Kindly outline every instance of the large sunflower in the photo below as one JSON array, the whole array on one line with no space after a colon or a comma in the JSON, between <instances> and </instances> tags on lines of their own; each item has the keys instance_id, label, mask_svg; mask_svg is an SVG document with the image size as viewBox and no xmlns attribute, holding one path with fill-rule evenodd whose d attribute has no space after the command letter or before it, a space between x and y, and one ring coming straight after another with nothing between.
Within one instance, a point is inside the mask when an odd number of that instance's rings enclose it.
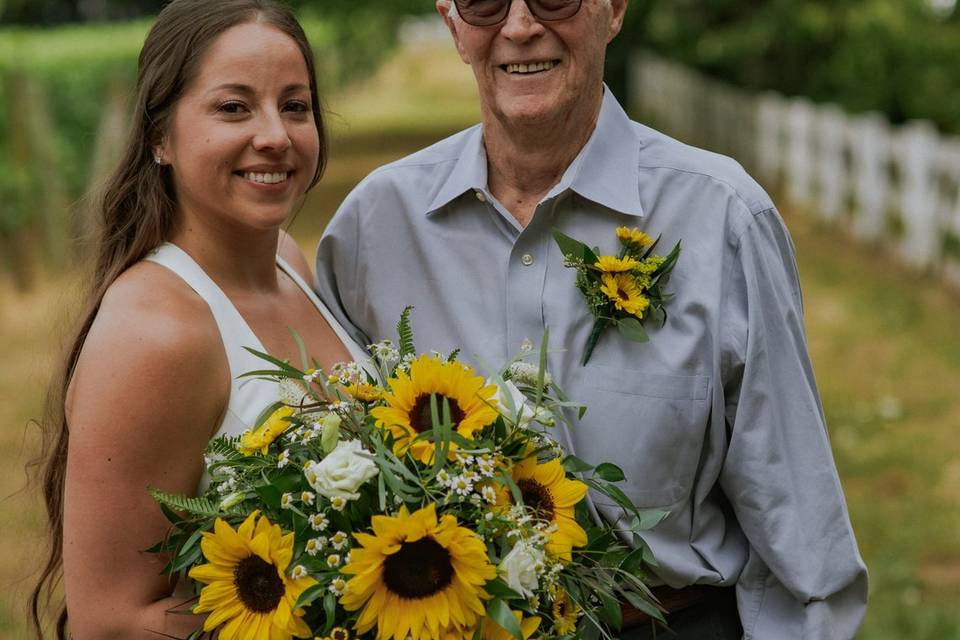
<instances>
[{"instance_id":1,"label":"large sunflower","mask_svg":"<svg viewBox=\"0 0 960 640\"><path fill-rule=\"evenodd\" d=\"M586 532L575 520L575 505L586 496L588 486L582 482L566 478L560 459L555 459L543 464L538 464L535 456L531 456L513 466L512 476L520 492L524 504L533 510L537 518L556 526L549 536L549 540L545 548L548 553L564 561L570 561L572 548L586 545L588 541Z\"/></svg>"},{"instance_id":2,"label":"large sunflower","mask_svg":"<svg viewBox=\"0 0 960 640\"><path fill-rule=\"evenodd\" d=\"M394 452L399 456L409 451L417 459L428 464L432 462L435 450L435 443L424 440L412 442L419 434L432 429L431 396L437 395L438 407L442 411L444 397L448 401L452 422L456 431L467 438L473 438L474 433L493 422L498 414L493 398L497 389L495 385L485 385L483 377L478 377L470 367L456 362L444 362L440 358L422 355L411 364L409 374L400 371L389 383L391 391L383 395L387 406L374 408L371 412L378 426L389 430L394 436Z\"/></svg>"},{"instance_id":3,"label":"large sunflower","mask_svg":"<svg viewBox=\"0 0 960 640\"><path fill-rule=\"evenodd\" d=\"M377 626L377 640L440 640L449 634L473 627L484 614L483 600L489 597L483 588L486 582L496 577L496 569L489 561L484 543L475 533L458 525L455 516L443 515L438 522L434 503L411 514L404 506L396 517L376 516L372 518L373 534L357 533L356 538L360 546L351 550L351 561L341 571L352 576L340 601L349 612L363 608L356 623L357 633L362 634Z\"/></svg>"},{"instance_id":4,"label":"large sunflower","mask_svg":"<svg viewBox=\"0 0 960 640\"><path fill-rule=\"evenodd\" d=\"M288 640L293 636L304 638L311 636L310 629L302 620L303 610L295 610L294 605L302 593L317 582L309 577L293 579L285 575L293 554L294 533L283 535L279 525L272 525L265 516L258 519L259 511L255 511L235 530L219 517L215 522L214 533L204 532L201 547L204 556L210 563L191 568L188 576L205 584L193 613L210 613L204 624L204 631L210 631L222 625L218 637L224 640Z\"/></svg>"}]
</instances>

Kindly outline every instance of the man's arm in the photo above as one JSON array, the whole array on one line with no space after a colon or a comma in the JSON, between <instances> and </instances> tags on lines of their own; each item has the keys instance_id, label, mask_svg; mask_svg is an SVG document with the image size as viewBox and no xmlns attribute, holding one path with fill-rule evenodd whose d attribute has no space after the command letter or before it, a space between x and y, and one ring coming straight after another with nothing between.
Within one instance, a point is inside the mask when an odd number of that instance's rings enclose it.
<instances>
[{"instance_id":1,"label":"man's arm","mask_svg":"<svg viewBox=\"0 0 960 640\"><path fill-rule=\"evenodd\" d=\"M738 601L746 638L759 640L824 639L848 640L854 637L864 615L867 592L867 571L857 548L832 454L804 337L800 291L791 240L776 210L759 211L734 241L733 257L725 267L723 383L726 397L729 446L720 482L750 543L750 556L738 582Z\"/></svg>"},{"instance_id":2,"label":"man's arm","mask_svg":"<svg viewBox=\"0 0 960 640\"><path fill-rule=\"evenodd\" d=\"M338 210L324 232L317 249L315 291L320 298L354 340L363 345L370 344L371 340L356 323L360 309L358 305L363 292L358 290L359 246L359 198L355 189L347 198Z\"/></svg>"}]
</instances>

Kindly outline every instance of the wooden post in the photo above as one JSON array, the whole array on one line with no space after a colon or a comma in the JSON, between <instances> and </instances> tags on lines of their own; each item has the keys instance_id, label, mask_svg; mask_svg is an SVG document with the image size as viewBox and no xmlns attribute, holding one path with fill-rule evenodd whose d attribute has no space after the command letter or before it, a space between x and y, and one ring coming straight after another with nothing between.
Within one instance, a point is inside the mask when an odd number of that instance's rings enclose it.
<instances>
[{"instance_id":1,"label":"wooden post","mask_svg":"<svg viewBox=\"0 0 960 640\"><path fill-rule=\"evenodd\" d=\"M783 135L785 120L785 110L783 98L774 92L766 92L758 96L756 123L757 131L755 152L757 160L756 173L761 182L774 188L779 188L784 178L784 156Z\"/></svg>"},{"instance_id":2,"label":"wooden post","mask_svg":"<svg viewBox=\"0 0 960 640\"><path fill-rule=\"evenodd\" d=\"M834 105L826 105L817 109L815 124L817 142L817 168L819 189L818 196L818 212L825 220L834 220L841 214L848 183L844 152L846 148L847 121L844 112Z\"/></svg>"},{"instance_id":3,"label":"wooden post","mask_svg":"<svg viewBox=\"0 0 960 640\"><path fill-rule=\"evenodd\" d=\"M787 196L794 204L802 206L810 206L812 197L813 155L811 148L811 130L813 122L813 109L812 104L809 100L802 98L795 98L790 101L787 123L788 127L787 136Z\"/></svg>"},{"instance_id":4,"label":"wooden post","mask_svg":"<svg viewBox=\"0 0 960 640\"><path fill-rule=\"evenodd\" d=\"M903 127L898 138L899 151L893 155L899 163L902 179L900 208L906 233L899 248L906 260L915 266L926 267L938 261L942 247L936 212L936 184L934 178L935 159L937 147L937 131L931 123L923 121L914 121Z\"/></svg>"},{"instance_id":5,"label":"wooden post","mask_svg":"<svg viewBox=\"0 0 960 640\"><path fill-rule=\"evenodd\" d=\"M891 142L889 128L885 119L878 113L870 113L854 117L852 124L851 146L854 184L855 204L853 229L856 236L865 240L873 240L879 238L885 231L885 216L890 190L889 177L886 167L889 159Z\"/></svg>"}]
</instances>

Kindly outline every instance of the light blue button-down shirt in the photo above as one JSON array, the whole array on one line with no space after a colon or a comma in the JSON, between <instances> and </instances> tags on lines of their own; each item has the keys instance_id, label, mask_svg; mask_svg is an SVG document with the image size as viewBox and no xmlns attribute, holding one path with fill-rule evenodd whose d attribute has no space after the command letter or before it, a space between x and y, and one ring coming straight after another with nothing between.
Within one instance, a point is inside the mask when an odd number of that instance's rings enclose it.
<instances>
[{"instance_id":1,"label":"light blue button-down shirt","mask_svg":"<svg viewBox=\"0 0 960 640\"><path fill-rule=\"evenodd\" d=\"M590 407L572 434L572 448L585 460L616 462L627 474L626 492L639 506L667 508L671 516L646 537L660 564L660 579L671 585L735 585L746 638L768 640L853 638L865 611L867 583L832 456L803 333L802 306L792 242L769 197L732 160L685 145L630 120L608 90L592 137L523 229L489 191L482 127L476 126L373 172L347 197L322 238L317 259L318 293L359 340L393 337L402 308L414 304L413 325L419 349L456 349L496 365L517 352L526 340L537 343L548 325L552 344L567 349L549 356L549 369L570 397ZM681 240L683 251L667 288L674 293L665 327L647 323L649 343L628 342L611 329L601 338L587 367L578 364L593 321L550 233L553 227L608 254L617 252L616 226L638 226L660 240L661 254ZM599 506L609 519L620 517L615 508Z\"/></svg>"}]
</instances>

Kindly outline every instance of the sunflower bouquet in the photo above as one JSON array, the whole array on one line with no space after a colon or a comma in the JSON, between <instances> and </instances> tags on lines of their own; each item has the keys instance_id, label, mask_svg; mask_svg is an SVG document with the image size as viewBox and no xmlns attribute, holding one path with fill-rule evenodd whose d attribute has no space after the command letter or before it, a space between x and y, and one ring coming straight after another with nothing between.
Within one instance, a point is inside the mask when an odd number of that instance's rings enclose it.
<instances>
[{"instance_id":1,"label":"sunflower bouquet","mask_svg":"<svg viewBox=\"0 0 960 640\"><path fill-rule=\"evenodd\" d=\"M169 557L165 572L186 574L199 594L191 612L208 616L192 638L216 630L222 640L285 640L289 638L407 640L612 638L623 622L622 606L631 606L662 622L662 613L645 582L653 558L641 535L666 514L639 511L616 485L624 474L610 463L593 466L565 452L553 435L557 424L586 409L564 397L545 370L547 335L538 354L530 350L509 361L497 374L486 380L452 354L415 353L407 308L398 326L399 345L384 341L372 346L368 365L339 364L328 374L258 354L273 366L247 375L276 380L281 400L265 408L258 423L240 437L219 437L210 443L205 459L209 486L199 498L150 491L174 526L166 539L151 550ZM592 488L592 500L616 503L627 515L628 528L616 530L599 519L586 498Z\"/></svg>"},{"instance_id":2,"label":"sunflower bouquet","mask_svg":"<svg viewBox=\"0 0 960 640\"><path fill-rule=\"evenodd\" d=\"M679 241L666 257L652 253L659 242L637 228L619 227L615 231L621 247L617 255L602 255L599 251L554 229L553 235L564 256L566 266L576 269L576 285L583 295L589 311L596 318L585 347L582 365L587 363L604 330L612 324L626 339L644 343L650 339L642 324L648 317L666 323L665 303L673 296L662 290L681 253Z\"/></svg>"}]
</instances>

